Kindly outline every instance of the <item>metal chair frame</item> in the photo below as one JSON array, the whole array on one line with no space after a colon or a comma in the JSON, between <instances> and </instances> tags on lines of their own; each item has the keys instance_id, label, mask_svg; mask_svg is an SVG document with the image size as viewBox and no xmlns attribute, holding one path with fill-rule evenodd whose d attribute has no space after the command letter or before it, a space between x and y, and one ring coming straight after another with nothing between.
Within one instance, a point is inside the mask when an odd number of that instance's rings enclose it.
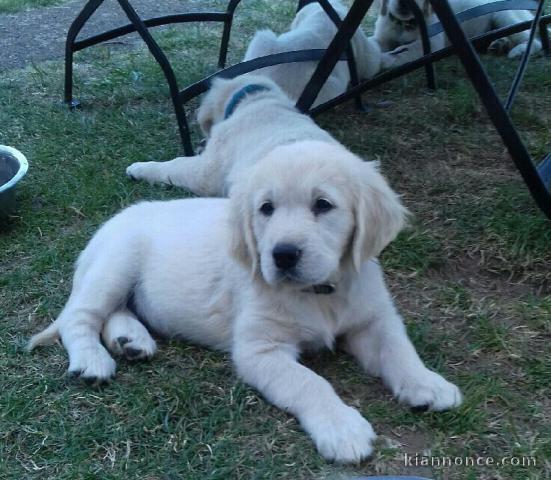
<instances>
[{"instance_id":1,"label":"metal chair frame","mask_svg":"<svg viewBox=\"0 0 551 480\"><path fill-rule=\"evenodd\" d=\"M131 23L124 26L95 35L82 40L77 40L78 35L86 23L105 0L88 0L69 28L66 41L65 56L65 75L64 98L66 103L73 109L80 106L80 102L73 98L73 59L74 53L89 47L130 33L137 32L146 44L150 52L160 66L168 84L172 101L178 124L178 128L182 143L186 152L194 150L191 144L189 128L183 106L179 101L179 89L177 80L171 65L165 54L150 33L149 28L168 24L198 22L220 22L224 24L219 54L218 64L219 68L224 68L226 62L228 47L235 10L241 0L230 0L225 12L201 12L170 15L143 20L132 6L129 0L116 0Z\"/></svg>"},{"instance_id":2,"label":"metal chair frame","mask_svg":"<svg viewBox=\"0 0 551 480\"><path fill-rule=\"evenodd\" d=\"M163 71L167 80L185 154L190 156L194 153L184 107L187 102L206 91L212 78L216 76L230 78L265 67L285 63L317 61L317 67L296 104L299 110L314 116L354 97L358 106L362 106L361 94L371 88L420 68L425 67L428 88L435 89L436 85L433 62L454 54L459 57L472 83L535 201L547 217L551 219L551 152L537 165L533 162L508 114L518 90L528 62L530 49L538 26L544 51L550 53L549 37L546 27L551 21L551 15L543 16L544 0L505 0L484 5L455 15L446 0L429 0L440 23L427 26L422 13L413 0L409 0L420 30L424 56L399 67L384 72L365 82L358 79L351 40L374 0L355 0L345 18L340 19L327 0L316 0L335 23L338 29L328 48L287 52L266 56L224 68L234 13L241 0L230 0L226 12L208 13L189 13L142 20L127 0L117 0L131 24L78 41L75 37L104 0L89 0L71 26L67 39L65 63L65 101L73 108L80 104L72 96L72 69L74 52L135 31L139 33ZM221 70L180 91L170 63L147 28L173 23L194 22L196 21L216 21L224 23L218 64ZM528 29L530 33L527 50L521 61L505 105L501 102L474 49L494 40ZM510 9L537 10L533 20L494 30L468 40L459 23L490 12ZM338 61L347 61L352 84L346 93L312 109L312 104ZM450 46L432 53L429 38L442 32L446 33ZM312 1L300 1L298 9Z\"/></svg>"},{"instance_id":3,"label":"metal chair frame","mask_svg":"<svg viewBox=\"0 0 551 480\"><path fill-rule=\"evenodd\" d=\"M83 27L105 0L88 0L83 8L71 25L66 39L65 58L65 73L64 100L72 110L81 107L80 101L73 97L73 67L74 53L84 49L134 32L138 33L146 44L150 52L160 66L167 81L177 121L180 136L186 155L193 155L193 148L190 136L189 127L183 106L182 97L179 93L178 83L171 65L163 51L149 32L149 28L170 24L198 22L223 22L224 24L219 54L218 67L224 69L227 57L227 52L235 11L241 0L230 0L226 12L201 12L170 15L144 20L139 16L128 0L116 0L119 4L131 23L81 40L76 40ZM341 23L341 19L328 0L300 0L298 4L297 11L313 1L317 1L339 29ZM355 60L351 45L347 49L347 55L342 58L348 62L351 85L356 86L359 82ZM266 66L293 61L318 61L321 57L320 53L311 51L306 57L302 54L294 55L283 57L275 63ZM364 109L361 99L361 94L355 97L357 107Z\"/></svg>"},{"instance_id":4,"label":"metal chair frame","mask_svg":"<svg viewBox=\"0 0 551 480\"><path fill-rule=\"evenodd\" d=\"M410 67L410 71L424 64L454 53L459 57L471 82L518 170L525 182L535 202L546 216L551 220L551 152L539 164L535 164L520 137L508 113L507 107L500 100L472 44L463 31L457 18L446 0L429 0L451 45L444 49L425 56L398 69L390 70L383 81L384 73L371 81L365 82L318 108L318 112L340 103L346 99L348 95L356 95L374 86L375 82L381 83L389 79L390 75L398 76L396 70L403 74ZM339 31L330 44L297 103L297 108L302 111L309 111L318 93L328 77L345 45L359 26L371 3L360 0L355 0ZM510 107L527 64L536 29L539 24L543 31L551 20L551 16L543 16L544 0L540 0L533 20L502 29L477 37L479 41L486 41L513 33L515 26L520 31L530 28L528 45L514 80L507 104ZM544 51L549 52L549 40L546 31L542 37Z\"/></svg>"}]
</instances>

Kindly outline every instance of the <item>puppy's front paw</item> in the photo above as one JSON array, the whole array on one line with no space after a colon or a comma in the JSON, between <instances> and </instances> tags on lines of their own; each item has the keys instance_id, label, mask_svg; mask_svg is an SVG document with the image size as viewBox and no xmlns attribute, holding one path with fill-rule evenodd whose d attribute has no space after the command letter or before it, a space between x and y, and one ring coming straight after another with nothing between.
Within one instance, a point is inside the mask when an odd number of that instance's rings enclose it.
<instances>
[{"instance_id":1,"label":"puppy's front paw","mask_svg":"<svg viewBox=\"0 0 551 480\"><path fill-rule=\"evenodd\" d=\"M511 48L510 40L505 37L496 40L491 43L488 48L488 52L497 55L503 55L507 53Z\"/></svg>"},{"instance_id":2,"label":"puppy's front paw","mask_svg":"<svg viewBox=\"0 0 551 480\"><path fill-rule=\"evenodd\" d=\"M396 57L386 52L381 54L381 70L386 70L394 67L397 62L396 61Z\"/></svg>"},{"instance_id":3,"label":"puppy's front paw","mask_svg":"<svg viewBox=\"0 0 551 480\"><path fill-rule=\"evenodd\" d=\"M70 376L80 378L89 384L99 384L107 382L114 376L116 369L116 364L105 348L101 344L97 346L78 350L70 356L70 363L68 371Z\"/></svg>"},{"instance_id":4,"label":"puppy's front paw","mask_svg":"<svg viewBox=\"0 0 551 480\"><path fill-rule=\"evenodd\" d=\"M409 61L408 54L408 47L398 47L394 50L389 52L383 52L381 55L381 69L386 70L397 67Z\"/></svg>"},{"instance_id":5,"label":"puppy's front paw","mask_svg":"<svg viewBox=\"0 0 551 480\"><path fill-rule=\"evenodd\" d=\"M151 182L155 180L150 178L156 162L136 162L127 167L126 171L126 175L133 180L143 180Z\"/></svg>"},{"instance_id":6,"label":"puppy's front paw","mask_svg":"<svg viewBox=\"0 0 551 480\"><path fill-rule=\"evenodd\" d=\"M377 437L370 424L358 411L351 407L344 406L337 410L314 420L307 428L313 439L320 454L328 460L343 463L357 463L371 455L373 449L372 444Z\"/></svg>"},{"instance_id":7,"label":"puppy's front paw","mask_svg":"<svg viewBox=\"0 0 551 480\"><path fill-rule=\"evenodd\" d=\"M458 387L451 383L435 372L426 369L422 374L413 378L405 379L404 383L398 388L395 394L399 401L409 405L416 410L422 411L426 410L439 411L450 409L459 406L462 402L462 395Z\"/></svg>"}]
</instances>

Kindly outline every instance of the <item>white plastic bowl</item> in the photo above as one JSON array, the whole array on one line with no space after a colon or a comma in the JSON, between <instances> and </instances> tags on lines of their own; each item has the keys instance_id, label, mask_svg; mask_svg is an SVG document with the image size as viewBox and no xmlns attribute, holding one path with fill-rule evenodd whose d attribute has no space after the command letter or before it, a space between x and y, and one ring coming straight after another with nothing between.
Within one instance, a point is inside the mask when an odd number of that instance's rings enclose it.
<instances>
[{"instance_id":1,"label":"white plastic bowl","mask_svg":"<svg viewBox=\"0 0 551 480\"><path fill-rule=\"evenodd\" d=\"M2 145L0 145L0 217L7 217L15 211L15 190L16 185L24 176L28 169L28 163L26 157L15 148Z\"/></svg>"}]
</instances>

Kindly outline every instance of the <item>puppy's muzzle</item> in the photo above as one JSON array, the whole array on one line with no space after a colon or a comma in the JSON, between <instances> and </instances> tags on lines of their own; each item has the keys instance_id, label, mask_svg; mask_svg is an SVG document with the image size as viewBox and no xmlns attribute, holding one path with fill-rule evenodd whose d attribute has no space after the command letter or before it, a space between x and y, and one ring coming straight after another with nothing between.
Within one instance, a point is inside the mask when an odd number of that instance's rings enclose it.
<instances>
[{"instance_id":1,"label":"puppy's muzzle","mask_svg":"<svg viewBox=\"0 0 551 480\"><path fill-rule=\"evenodd\" d=\"M272 254L276 267L282 271L288 271L294 268L298 263L302 253L300 249L295 245L287 243L280 243L275 246L272 252Z\"/></svg>"},{"instance_id":2,"label":"puppy's muzzle","mask_svg":"<svg viewBox=\"0 0 551 480\"><path fill-rule=\"evenodd\" d=\"M396 13L402 17L401 19L405 19L413 16L413 14L410 8L410 3L406 0L399 0L397 8Z\"/></svg>"}]
</instances>

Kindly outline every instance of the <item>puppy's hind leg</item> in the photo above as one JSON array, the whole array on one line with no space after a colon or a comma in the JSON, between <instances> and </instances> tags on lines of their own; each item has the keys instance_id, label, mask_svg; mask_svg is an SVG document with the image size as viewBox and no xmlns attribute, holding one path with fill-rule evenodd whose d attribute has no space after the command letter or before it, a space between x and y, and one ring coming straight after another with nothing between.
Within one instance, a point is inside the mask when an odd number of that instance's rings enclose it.
<instances>
[{"instance_id":1,"label":"puppy's hind leg","mask_svg":"<svg viewBox=\"0 0 551 480\"><path fill-rule=\"evenodd\" d=\"M156 350L156 343L145 327L136 317L132 312L126 309L119 309L110 316L105 324L101 334L104 343L112 354L124 356L129 360L136 360L147 359L153 356Z\"/></svg>"},{"instance_id":2,"label":"puppy's hind leg","mask_svg":"<svg viewBox=\"0 0 551 480\"><path fill-rule=\"evenodd\" d=\"M517 11L506 11L496 12L492 18L492 22L495 28L501 28L525 21L533 20L533 16L530 12L523 10ZM529 31L525 30L511 35L507 37L507 45L510 49L508 52L508 58L516 58L522 56L526 50L529 36ZM536 37L533 42L530 54L538 53L542 47L541 43ZM489 50L497 50L498 47L503 45L502 38L491 43Z\"/></svg>"},{"instance_id":3,"label":"puppy's hind leg","mask_svg":"<svg viewBox=\"0 0 551 480\"><path fill-rule=\"evenodd\" d=\"M29 342L27 349L31 350L40 345L48 344L60 338L69 355L69 366L68 371L70 376L82 378L86 383L93 384L106 382L115 374L116 366L115 362L101 343L99 339L99 331L103 322L99 311L78 305L79 300L77 296L72 296L67 304L55 322L42 332L32 337Z\"/></svg>"},{"instance_id":4,"label":"puppy's hind leg","mask_svg":"<svg viewBox=\"0 0 551 480\"><path fill-rule=\"evenodd\" d=\"M211 163L205 155L197 155L192 157L178 157L170 161L158 162L137 162L130 165L126 171L127 176L135 180L143 180L153 184L158 183L180 187L200 196L215 196L220 193L217 185L213 185L213 178L216 171L213 172Z\"/></svg>"},{"instance_id":5,"label":"puppy's hind leg","mask_svg":"<svg viewBox=\"0 0 551 480\"><path fill-rule=\"evenodd\" d=\"M73 289L66 305L56 321L44 331L34 336L29 343L29 349L52 342L55 338L60 338L69 355L69 375L80 377L88 383L95 384L107 381L115 374L116 363L100 341L100 333L106 320L119 306L124 304L135 280L135 258L118 251L104 252L104 245L98 245L97 238L86 249L79 260L73 282Z\"/></svg>"}]
</instances>

